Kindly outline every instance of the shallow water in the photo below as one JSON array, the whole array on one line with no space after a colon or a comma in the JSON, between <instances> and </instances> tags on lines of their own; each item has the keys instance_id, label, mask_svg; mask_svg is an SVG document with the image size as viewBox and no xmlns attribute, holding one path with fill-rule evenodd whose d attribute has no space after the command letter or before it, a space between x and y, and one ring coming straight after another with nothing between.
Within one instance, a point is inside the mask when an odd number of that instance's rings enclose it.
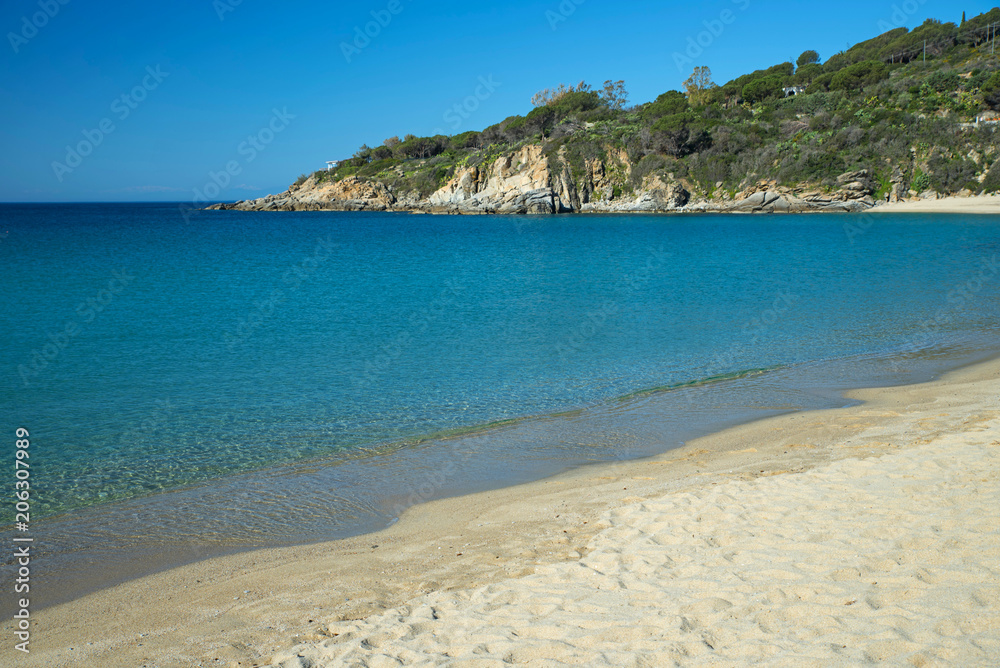
<instances>
[{"instance_id":1,"label":"shallow water","mask_svg":"<svg viewBox=\"0 0 1000 668\"><path fill-rule=\"evenodd\" d=\"M32 431L33 517L52 579L80 580L91 565L117 558L124 576L228 550L326 539L386 525L409 503L534 479L582 464L654 454L722 426L784 411L838 405L841 388L915 381L997 351L999 222L996 217L927 215L855 216L672 216L440 217L387 214L199 212L187 223L173 205L4 205L2 255L10 289L0 316L6 371L0 383L10 433L19 425Z\"/></svg>"}]
</instances>

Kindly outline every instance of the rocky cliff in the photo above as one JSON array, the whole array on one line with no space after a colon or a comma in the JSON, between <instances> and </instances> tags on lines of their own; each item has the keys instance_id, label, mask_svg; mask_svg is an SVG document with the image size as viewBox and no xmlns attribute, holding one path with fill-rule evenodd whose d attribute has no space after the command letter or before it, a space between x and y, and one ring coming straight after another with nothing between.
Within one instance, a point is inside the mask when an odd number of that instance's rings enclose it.
<instances>
[{"instance_id":1,"label":"rocky cliff","mask_svg":"<svg viewBox=\"0 0 1000 668\"><path fill-rule=\"evenodd\" d=\"M624 151L609 153L606 157L586 160L584 172L574 175L561 155L546 156L541 145L529 144L485 164L458 167L452 177L437 191L424 198L415 192L401 192L379 181L349 176L339 181L323 180L321 172L277 195L209 207L213 209L256 211L407 211L462 214L504 214L718 212L751 213L826 211L860 212L876 205L873 197L877 187L865 169L840 175L836 188L800 187L779 187L772 181L761 181L733 194L717 191L709 196L692 197L690 185L670 174L654 173L643 176L637 187L631 187L634 166Z\"/></svg>"}]
</instances>

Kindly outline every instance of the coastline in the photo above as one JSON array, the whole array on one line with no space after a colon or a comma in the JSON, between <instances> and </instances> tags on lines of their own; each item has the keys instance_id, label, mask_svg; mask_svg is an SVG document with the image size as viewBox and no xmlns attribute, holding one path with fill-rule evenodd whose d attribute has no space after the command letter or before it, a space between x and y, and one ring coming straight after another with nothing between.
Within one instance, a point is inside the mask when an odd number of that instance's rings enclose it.
<instances>
[{"instance_id":1,"label":"coastline","mask_svg":"<svg viewBox=\"0 0 1000 668\"><path fill-rule=\"evenodd\" d=\"M362 201L349 201L335 205L300 208L240 208L247 202L241 201L214 204L200 211L223 210L263 212L375 212L434 215L579 215L583 216L602 215L731 214L804 214L823 213L863 215L867 213L924 213L1000 215L1000 193L964 196L946 195L933 199L912 198L891 203L877 202L872 206L840 207L836 206L792 207L776 194L773 199L769 199L770 192L764 191L762 201L746 200L732 204L720 204L710 201L700 201L679 207L663 208L654 207L642 208L589 208L578 211L487 210L452 206L393 206L371 207Z\"/></svg>"},{"instance_id":2,"label":"coastline","mask_svg":"<svg viewBox=\"0 0 1000 668\"><path fill-rule=\"evenodd\" d=\"M422 504L409 509L398 523L382 531L328 543L257 551L222 557L141 578L37 613L33 634L38 644L22 665L68 666L84 664L174 666L217 660L213 665L267 665L272 655L294 644L330 641L345 620L359 620L400 605L417 596L513 582L557 565L578 562L593 549L589 546L607 527L607 514L655 498L735 482L797 475L838 461L880 458L941 437L997 427L997 381L1000 359L957 370L929 383L848 392L847 397L865 402L848 408L794 413L753 422L692 441L684 447L644 460L589 466L534 483Z\"/></svg>"}]
</instances>

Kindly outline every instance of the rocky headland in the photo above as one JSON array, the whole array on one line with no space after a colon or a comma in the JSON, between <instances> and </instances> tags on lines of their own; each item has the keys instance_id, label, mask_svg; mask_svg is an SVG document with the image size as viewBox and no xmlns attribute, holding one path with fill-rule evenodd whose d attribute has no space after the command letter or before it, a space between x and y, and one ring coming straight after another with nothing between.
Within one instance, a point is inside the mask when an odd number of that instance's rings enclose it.
<instances>
[{"instance_id":1,"label":"rocky headland","mask_svg":"<svg viewBox=\"0 0 1000 668\"><path fill-rule=\"evenodd\" d=\"M761 180L732 193L719 188L710 196L691 196L699 189L669 174L645 175L639 188L624 194L617 185L635 169L624 151L613 153L611 158L587 160L585 173L574 175L566 163L555 169L540 145L529 144L495 159L492 163L460 168L441 188L424 198L416 191L402 191L376 180L351 175L340 180L324 179L321 171L284 192L257 199L212 205L210 209L253 211L397 211L451 214L661 213L671 212L790 213L821 211L862 212L876 205L874 195L878 186L866 170L848 172L838 176L836 188L805 185L794 187L779 186L772 180ZM903 198L902 175L889 194L894 202Z\"/></svg>"}]
</instances>

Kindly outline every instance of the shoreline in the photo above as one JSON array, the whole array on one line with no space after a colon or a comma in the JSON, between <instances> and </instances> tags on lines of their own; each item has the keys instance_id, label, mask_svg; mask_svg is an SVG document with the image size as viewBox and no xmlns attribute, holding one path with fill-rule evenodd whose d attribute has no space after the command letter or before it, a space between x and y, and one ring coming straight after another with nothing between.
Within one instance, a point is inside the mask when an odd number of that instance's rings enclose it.
<instances>
[{"instance_id":1,"label":"shoreline","mask_svg":"<svg viewBox=\"0 0 1000 668\"><path fill-rule=\"evenodd\" d=\"M995 406L999 359L951 371L930 383L851 391L845 397L865 402L848 408L798 412L760 420L703 437L659 456L617 463L590 465L532 483L429 502L408 509L399 522L379 532L326 543L246 552L196 563L134 580L37 612L33 634L38 646L23 665L70 666L85 662L100 664L183 666L198 660L220 659L215 665L267 665L272 653L287 650L292 643L331 641L331 627L390 609L422 594L459 590L521 578L555 564L576 562L588 553L588 544L602 531L602 515L649 498L723 483L800 473L840 460L883 456L906 447L885 438L887 430L912 440L931 431L954 433L969 421L969 415ZM939 419L941 401L952 407L944 423Z\"/></svg>"},{"instance_id":2,"label":"shoreline","mask_svg":"<svg viewBox=\"0 0 1000 668\"><path fill-rule=\"evenodd\" d=\"M967 196L951 195L940 196L936 199L924 199L916 198L890 203L876 202L874 206L857 210L849 210L825 207L817 207L806 210L779 210L775 209L755 210L727 208L705 201L676 208L657 210L588 210L539 214L527 214L515 211L489 211L440 206L419 207L355 208L344 206L325 208L281 209L240 209L235 207L247 200L215 203L198 211L227 210L249 213L305 213L309 212L374 213L395 213L429 215L483 216L488 215L517 216L576 215L587 216L626 215L694 215L707 214L762 215L774 214L785 215L826 213L863 215L867 213L928 213L1000 215L1000 193ZM230 204L233 208L221 208Z\"/></svg>"},{"instance_id":3,"label":"shoreline","mask_svg":"<svg viewBox=\"0 0 1000 668\"><path fill-rule=\"evenodd\" d=\"M828 387L818 376L802 376L798 363L669 386L640 389L573 408L425 435L412 442L388 442L380 452L342 458L309 460L202 481L194 485L84 509L55 517L45 528L46 538L35 558L49 573L49 586L32 599L36 611L69 602L114 586L206 560L264 550L310 546L372 534L393 525L407 508L423 503L527 484L590 466L643 459L669 451L695 439L777 415L840 407L844 391L873 387L902 386L931 380L958 368L994 357L994 345L937 362L926 361L900 374L896 362L883 367L855 368L844 382ZM229 527L239 531L247 524L235 516L245 514L227 500L252 494L274 506L274 490L267 480L293 481L297 491L281 515L256 526L259 537L248 543L244 533L227 533ZM204 502L216 509L209 524L198 524L205 537L181 529L181 538L161 532L162 518L176 516L176 508ZM605 451L609 434L620 453L607 452L594 458L573 457L565 448L595 440ZM531 442L557 440L556 459L531 451ZM504 454L528 446L519 463L507 462L502 471L494 467L506 461ZM840 378L839 359L818 361ZM62 540L62 536L89 536L85 545ZM759 376L764 385L753 391L741 383L754 383ZM399 478L405 470L424 471L415 477ZM778 396L767 388L775 383L785 388ZM345 520L333 518L344 511L354 514ZM340 502L332 503L328 490L335 490Z\"/></svg>"}]
</instances>

